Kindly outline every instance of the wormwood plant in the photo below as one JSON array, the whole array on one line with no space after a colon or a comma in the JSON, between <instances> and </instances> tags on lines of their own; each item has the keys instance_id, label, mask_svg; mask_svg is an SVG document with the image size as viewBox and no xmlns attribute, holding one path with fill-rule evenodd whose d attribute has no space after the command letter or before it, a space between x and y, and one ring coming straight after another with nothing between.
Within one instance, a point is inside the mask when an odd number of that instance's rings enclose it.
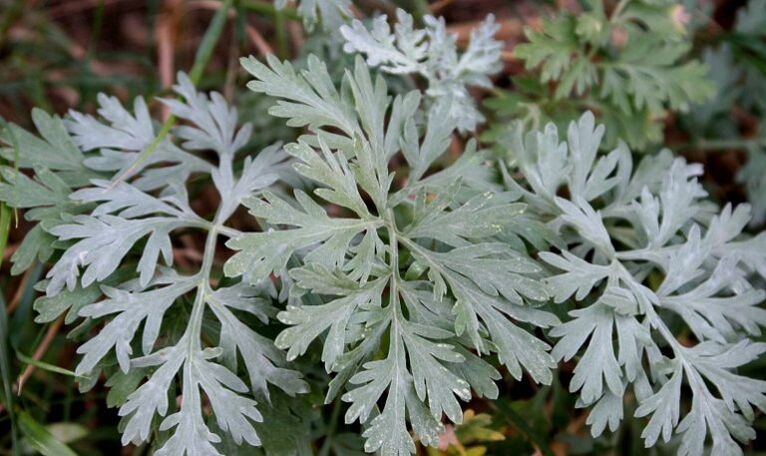
<instances>
[{"instance_id":1,"label":"wormwood plant","mask_svg":"<svg viewBox=\"0 0 766 456\"><path fill-rule=\"evenodd\" d=\"M766 180L762 178L766 172L766 125L761 121L756 127L751 137L742 138L731 112L738 109L761 118L766 112L766 99L751 94L763 93L766 88L766 76L760 60L766 56L766 46L762 43L766 35L766 3L762 0L751 0L738 14L733 30L722 38L720 44L706 49L703 55L704 61L711 70L710 76L719 89L715 97L695 107L683 118L696 146L706 150L743 149L747 154L747 161L736 177L744 186L753 209L753 225L759 225L766 221Z\"/></svg>"},{"instance_id":2,"label":"wormwood plant","mask_svg":"<svg viewBox=\"0 0 766 456\"><path fill-rule=\"evenodd\" d=\"M42 140L14 126L5 139L16 150L4 149L4 155L17 154L19 168L34 168L34 179L5 167L0 196L13 207L27 209L26 217L40 222L28 235L12 259L16 273L36 259L47 260L57 251L55 263L39 287L46 294L35 303L39 322L51 322L66 312L66 322L87 318L73 333L89 337L77 350L82 357L75 371L85 389L91 387L102 371L110 375L108 382L117 392L109 401L120 406L124 444L146 442L157 430L169 433L155 454L219 454L214 445L221 442L220 431L228 433L237 444L260 445L252 422L262 418L253 395L268 401L270 383L292 395L307 390L299 373L286 367L284 355L267 339L254 331L253 319L267 322L276 288L267 280L251 284L236 283L216 287L212 276L218 236L231 237L239 232L224 225L244 198L273 184L287 165L279 144L245 158L237 172L233 166L235 155L247 143L252 131L249 124L237 129L238 115L217 92L208 97L198 93L183 73L174 91L184 100L162 100L175 116L188 122L174 131L179 144L165 140L131 182L107 180L113 175L122 175L144 148L153 141L156 132L143 98L136 98L132 114L113 97L99 97L101 120L72 111L67 121L36 111L34 119ZM190 230L205 230L207 234L199 271L191 274L175 270L171 236ZM191 175L210 177L221 199L212 221L199 216L190 206L187 185ZM218 432L213 432L202 413L206 402L213 411ZM168 401L172 390L184 397L178 407ZM200 151L214 151L215 163L196 154ZM240 358L246 373L242 379L235 374Z\"/></svg>"},{"instance_id":3,"label":"wormwood plant","mask_svg":"<svg viewBox=\"0 0 766 456\"><path fill-rule=\"evenodd\" d=\"M425 29L415 29L413 17L402 9L397 9L397 22L392 31L384 14L374 19L369 31L359 19L352 21L351 26L345 25L339 29L345 40L344 51L367 54L367 64L373 67L379 66L385 72L395 74L418 74L428 82L426 93L431 98L451 97L453 101L450 113L457 121L457 126L462 132L475 130L477 124L483 123L485 118L477 109L472 96L468 93L467 86L490 88L492 84L489 76L499 71L502 66L500 59L503 44L493 38L499 28L491 15L472 31L468 45L462 54L458 54L455 36L447 32L444 19L428 15L424 17Z\"/></svg>"},{"instance_id":4,"label":"wormwood plant","mask_svg":"<svg viewBox=\"0 0 766 456\"><path fill-rule=\"evenodd\" d=\"M750 237L740 234L750 219L750 206L716 208L704 200L706 193L696 179L702 172L701 167L673 157L668 150L643 159L636 168L624 143L606 155L597 156L605 127L595 126L593 114L587 113L569 126L566 142L560 142L556 127L550 123L544 131L523 135L518 128L510 146L523 186L507 177L508 188L521 192L530 210L559 231L560 252L541 252L539 257L553 269L546 282L555 303L573 299L582 304L569 313L570 319L549 332L559 340L551 353L557 360L569 360L580 354L569 389L580 394L578 407L593 407L587 421L595 437L608 428L615 431L623 418L623 399L630 386L638 403L635 416L649 418L642 435L648 448L661 439L667 442L675 432L682 434L677 454L702 455L707 435L712 438L712 454L741 454L738 444L756 437L748 423L754 416L753 407L766 409L766 382L736 374L736 370L766 352L766 345L747 338L760 335L760 327L766 326L766 311L759 306L766 296L757 279L766 277L766 234ZM684 382L691 392L691 409L682 411L680 404ZM678 333L689 329L688 340L679 342Z\"/></svg>"},{"instance_id":5,"label":"wormwood plant","mask_svg":"<svg viewBox=\"0 0 766 456\"><path fill-rule=\"evenodd\" d=\"M212 454L220 438L202 417L203 397L209 402L219 431L230 433L236 443L259 444L252 422L262 418L243 381L234 374L239 357L244 363L250 390L268 400L268 382L292 394L306 389L298 374L285 368L281 353L237 316L247 312L265 321L276 292L269 276L279 276L290 305L278 317L289 326L274 341L292 359L303 353L314 339L326 332L322 360L335 375L326 400L345 390L346 421L368 422L366 450L401 455L415 450L406 421L421 440L433 445L442 429L441 414L458 423L463 418L458 399L497 395L498 370L477 354L496 353L517 379L525 368L535 381L550 382L554 362L545 343L529 332L529 326L548 327L559 320L535 306L549 298L539 279L541 268L523 252L503 243L503 238L532 237L537 224L521 215L524 207L504 192L493 192L481 163L487 158L470 142L458 163L426 177L434 161L446 151L457 124L449 97L422 110L418 90L390 99L382 77L372 79L361 57L336 91L322 62L310 57L306 73L271 58L268 67L251 58L242 63L257 79L248 86L283 100L270 112L294 126L308 126L310 134L285 147L298 172L319 186L313 194L348 211L343 217L331 217L301 189L283 197L266 190L284 170L284 158L278 145L245 160L239 173L233 172L233 155L248 141L249 126L236 130L237 115L216 93L210 99L196 93L184 75L175 90L186 101L164 100L176 117L190 122L174 132L181 145L165 140L131 182L98 179L124 173L156 134L143 100L137 99L132 115L114 99L102 96L100 114L107 123L75 112L67 122L36 112L43 141L14 126L6 140L20 153L19 167L36 169L34 179L6 168L2 198L41 222L12 260L18 273L36 257L47 260L53 246L61 250L42 287L47 295L36 303L41 322L51 321L67 310L69 322L80 316L88 319L78 332L89 333L98 319L109 319L81 347L77 374L93 380L116 363L119 369L108 381L125 395L119 413L125 416L123 442L142 442L156 429L170 432L157 454ZM171 233L190 229L208 230L199 273L187 275L173 269ZM212 221L199 216L189 207L186 181L200 174L209 174L222 200ZM226 245L239 251L223 268L229 276L244 276L245 282L217 288L210 281L218 235L233 238ZM243 200L267 231L241 234L224 224ZM396 184L387 164L399 152L410 167L406 179ZM178 408L168 402L178 376L183 400ZM62 164L50 160L60 146L70 154ZM214 150L218 163L210 163L195 151ZM176 319L164 317L177 307Z\"/></svg>"},{"instance_id":6,"label":"wormwood plant","mask_svg":"<svg viewBox=\"0 0 766 456\"><path fill-rule=\"evenodd\" d=\"M433 103L424 115L422 133L416 120L422 97L417 90L389 99L383 77L372 79L361 57L347 74L339 92L332 85L326 69L317 59L310 59L307 71L297 74L289 64L270 57L268 66L251 57L242 64L255 78L247 87L281 99L269 112L295 126L307 126L310 133L286 148L300 174L320 185L313 194L346 210L343 217L331 217L307 194L297 189L294 204L269 192L245 201L253 216L286 229L244 234L226 244L239 252L226 263L227 275L244 275L246 282L257 283L270 274L288 275L292 281L290 305L277 317L288 326L275 340L276 346L287 350L287 359L294 359L322 334L322 359L327 370L335 373L327 394L327 402L347 389L341 398L350 403L344 421L367 423L365 451L404 455L416 450L406 423L425 444L435 444L442 429L441 415L457 423L463 419L458 399L470 400L472 388L477 396L496 397L499 372L477 354L494 353L517 379L525 368L535 381L550 382L554 363L546 344L530 333L524 326L547 327L558 322L552 314L535 307L549 297L539 279L541 268L525 253L502 242L502 236L523 236L537 225L521 216L524 208L510 194L490 191L480 164L485 159L470 141L457 163L426 177L434 161L447 150L456 122L450 115L451 100ZM399 186L387 163L400 152L410 170ZM307 304L305 296L321 296L322 304ZM291 267L290 260L297 255L302 260Z\"/></svg>"},{"instance_id":7,"label":"wormwood plant","mask_svg":"<svg viewBox=\"0 0 766 456\"><path fill-rule=\"evenodd\" d=\"M487 103L500 114L523 121L535 128L540 128L548 121L554 121L562 128L582 111L591 109L608 127L603 147L612 148L622 139L639 151L662 140L662 121L666 110L687 112L692 104L703 102L712 96L715 88L707 78L707 69L702 63L688 57L692 42L686 26L688 12L677 2L670 0L626 0L615 3L596 0L577 3L578 12L558 11L543 18L540 27L527 27L525 32L529 42L514 47L514 56L524 62L526 69L534 71L533 75L524 74L513 79L515 91L502 92Z\"/></svg>"},{"instance_id":8,"label":"wormwood plant","mask_svg":"<svg viewBox=\"0 0 766 456\"><path fill-rule=\"evenodd\" d=\"M743 453L739 445L756 437L751 424L758 409L766 412L766 383L738 371L766 351L766 344L755 341L766 321L763 284L766 277L766 234L751 236L743 232L750 219L749 205L715 207L698 181L703 168L663 151L634 163L620 127L610 136L589 111L570 124L564 141L554 123L529 131L530 119L496 128L494 151L481 150L469 135L485 120L468 93L468 86L493 87L489 77L500 69L501 44L492 37L498 28L491 17L474 31L463 53L442 21L426 15L420 30L411 16L400 9L393 31L382 16L368 28L358 20L339 28L346 52L359 54L337 83L319 57L308 56L304 70L274 57L241 59L252 91L275 102L267 113L303 133L296 141L251 152L252 129L218 93L200 94L182 72L174 89L178 98L160 100L180 122L138 168L135 163L159 133L142 97L128 111L116 98L100 95L98 117L71 111L65 119L33 111L39 137L12 124L3 132L1 156L15 165L1 169L0 198L36 223L12 258L14 275L40 261L52 264L35 303L39 322L79 322L70 335L82 341L75 373L84 391L107 377L108 403L119 408L123 444L150 442L155 455L248 454L263 443L266 454L311 454L311 446L293 441L270 447L271 434L315 434L331 443L336 423L326 432L293 407L308 393L318 393L362 439L358 451L407 456L422 445L437 446L449 425L463 422L463 401L498 399L502 374L550 385L559 360L575 364L569 388L590 411L587 420L594 437L618 429L629 414L642 422L645 445L687 455ZM607 13L598 1L583 16L566 15L545 24L518 53L555 85L558 100L573 93L615 107L635 132L664 108L681 109L708 96L709 88L700 63L677 64L688 49L666 14L670 3L622 1ZM350 15L348 0L300 1L299 11L310 24ZM419 76L426 89L392 94L383 74ZM180 261L190 233L202 231L206 240L195 261ZM244 206L252 217L247 228L231 224L232 215ZM214 210L206 210L198 195L214 190ZM614 49L615 29L627 33L627 41ZM648 42L659 59L646 63ZM460 153L455 161L443 160L449 149ZM321 453L347 454L330 444Z\"/></svg>"}]
</instances>

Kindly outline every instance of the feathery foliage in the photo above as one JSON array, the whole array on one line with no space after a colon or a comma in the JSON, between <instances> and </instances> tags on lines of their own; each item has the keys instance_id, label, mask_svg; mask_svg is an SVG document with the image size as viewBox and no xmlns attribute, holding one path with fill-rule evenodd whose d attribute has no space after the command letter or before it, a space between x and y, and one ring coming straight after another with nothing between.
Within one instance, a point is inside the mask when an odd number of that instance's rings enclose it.
<instances>
[{"instance_id":1,"label":"feathery foliage","mask_svg":"<svg viewBox=\"0 0 766 456\"><path fill-rule=\"evenodd\" d=\"M543 19L540 29L526 28L528 43L519 44L514 50L514 56L523 61L527 69L538 71L536 80L523 76L517 82L519 91L500 95L488 104L502 114L522 119L534 128L539 128L550 119L564 129L567 121L586 109L595 111L608 128L603 147L612 149L621 139L640 151L662 139L662 119L666 110L688 111L691 104L704 101L714 93L714 87L707 78L707 69L701 62L688 58L691 43L685 28L685 12L681 6L670 0L653 1L635 0L620 1L610 10L603 0L583 2L586 11L575 15L564 11Z\"/></svg>"},{"instance_id":2,"label":"feathery foliage","mask_svg":"<svg viewBox=\"0 0 766 456\"><path fill-rule=\"evenodd\" d=\"M766 73L759 63L766 56L766 4L762 0L752 0L739 12L733 31L729 37L717 46L706 49L703 56L706 65L712 69L710 76L718 88L717 95L704 103L695 106L684 118L695 144L703 148L725 150L729 148L743 149L747 156L747 161L736 176L739 183L743 184L753 211L752 224L757 226L766 222L766 181L763 177L766 172L766 123L762 120L756 125L751 136L743 138L734 120L734 110L741 110L760 119L766 114L766 98L752 95L764 93L766 89Z\"/></svg>"},{"instance_id":3,"label":"feathery foliage","mask_svg":"<svg viewBox=\"0 0 766 456\"><path fill-rule=\"evenodd\" d=\"M648 448L661 439L667 442L674 433L681 434L680 455L702 455L707 435L711 436L713 454L741 454L737 441L744 443L756 436L748 422L754 418L753 407L766 410L766 381L740 376L736 370L766 352L766 344L753 340L766 324L766 310L758 306L766 295L756 279L766 277L766 233L753 237L741 234L750 219L749 205L717 209L704 200L706 193L697 180L702 167L675 158L666 150L655 156L646 156L635 169L628 149L623 143L604 156L597 155L605 128L595 125L593 114L587 113L569 126L566 142L560 142L556 126L549 124L544 131L524 135L518 130L511 147L515 163L526 184L522 187L510 179L507 185L523 193L530 210L557 228L564 245L561 252L542 252L539 257L555 271L545 280L555 303L573 299L582 305L569 313L570 319L549 332L559 340L551 353L559 360L569 360L579 354L569 391L579 392L579 407L593 407L587 420L595 437L608 428L615 432L623 418L623 397L630 386L638 402L636 416L650 418L642 434ZM680 343L674 319L679 318L696 343ZM682 384L688 385L692 400L690 410L681 410ZM559 196L563 187L568 197Z\"/></svg>"},{"instance_id":4,"label":"feathery foliage","mask_svg":"<svg viewBox=\"0 0 766 456\"><path fill-rule=\"evenodd\" d=\"M475 106L475 102L467 90L467 85L488 88L492 86L489 76L501 70L500 56L502 49L501 43L493 38L499 27L491 15L472 31L466 50L459 54L457 50L456 37L447 32L444 19L428 15L424 17L425 29L415 29L413 17L402 9L397 9L397 22L392 31L384 14L374 19L370 30L359 20L352 21L351 25L344 25L339 29L346 41L343 49L347 52L357 52L365 54L368 65L393 74L418 74L428 82L427 96L436 99L448 97L452 100L450 115L456 119L457 127L461 132L472 131L486 119Z\"/></svg>"},{"instance_id":5,"label":"feathery foliage","mask_svg":"<svg viewBox=\"0 0 766 456\"><path fill-rule=\"evenodd\" d=\"M454 176L481 173L482 154L470 143L459 162L426 177L426 173L447 148L456 125L449 102L435 102L421 115L421 93L414 91L390 99L383 77L372 78L361 56L345 75L341 89L335 89L324 65L314 57L305 71L297 72L289 63L270 57L267 65L249 57L242 64L255 78L247 87L280 99L269 113L286 118L289 125L308 127L309 133L285 148L296 161L295 170L315 184L314 197L343 208L343 216L331 217L313 197L298 189L291 200L268 193L246 200L251 214L272 227L263 233L245 233L226 244L239 252L226 263L227 275L243 275L249 283L269 273L290 278L290 305L277 316L288 327L274 341L294 360L322 335L322 361L334 377L325 400L332 401L338 393L349 404L344 421L367 423L365 450L400 456L416 451L407 425L425 444L435 444L442 429L441 415L459 424L463 416L458 400L469 401L472 388L478 396L496 397L498 371L475 353L495 353L517 379L525 369L535 381L549 383L554 365L546 344L530 333L527 326L548 327L558 322L553 315L536 307L549 296L538 279L541 269L529 256L500 242L502 232L534 229L519 217L525 208L510 194L492 192ZM403 186L387 166L390 159L401 152L409 167ZM306 300L306 296L322 297L321 305Z\"/></svg>"},{"instance_id":6,"label":"feathery foliage","mask_svg":"<svg viewBox=\"0 0 766 456\"><path fill-rule=\"evenodd\" d=\"M137 98L131 113L114 98L101 96L99 118L71 111L68 121L36 111L35 121L43 140L14 126L9 130L22 154L17 166L34 169L35 179L4 168L5 184L0 185L0 197L13 207L26 209L28 218L39 222L12 259L16 272L25 269L36 257L46 261L57 250L55 263L39 287L46 294L35 303L40 323L53 321L67 311L67 322L86 317L78 332L88 333L97 321L107 321L77 350L82 357L75 371L85 389L103 372L110 376L109 383L120 386L119 413L123 418L123 443L147 441L156 430L168 431L168 437L155 454L221 454L214 448L225 431L237 443L260 444L253 423L263 420L253 394L263 401L269 401L269 383L292 395L307 390L299 372L286 368L284 355L266 338L255 332L247 314L265 323L271 315L276 291L266 276L252 284L235 283L216 288L211 281L218 236L232 237L238 232L224 225L243 199L270 186L279 178L286 158L278 144L246 159L241 170L233 171L234 155L249 141L251 126L237 127L238 113L218 94L200 95L182 72L174 91L184 100L162 100L175 116L187 122L174 131L179 143L166 140L129 182L108 181L128 169L137 155L154 139L156 132L143 98ZM204 230L208 233L198 273L184 274L174 269L173 239L186 230ZM212 221L195 214L189 203L187 182L192 174L210 177L222 200ZM169 403L168 395L178 375L183 399L179 407ZM214 411L218 431L212 431L203 414L204 399ZM234 374L240 355L247 372L247 383ZM215 164L197 154L201 151L215 151ZM203 340L217 339L210 347ZM203 329L203 321L216 327Z\"/></svg>"},{"instance_id":7,"label":"feathery foliage","mask_svg":"<svg viewBox=\"0 0 766 456\"><path fill-rule=\"evenodd\" d=\"M64 118L33 110L36 135L12 123L0 133L0 202L21 211L33 227L11 257L13 275L37 270L36 322L70 324L80 358L72 372L84 392L105 378L108 406L118 407L123 444L147 445L152 454L174 456L232 454L319 455L372 453L400 456L416 453L505 454L520 450L502 445L488 414L475 415L465 403L482 400L493 419L502 414L540 454L553 453L533 428L549 395L563 397L567 407L586 408L593 443L640 427L642 445L683 455L738 454L756 436L754 421L766 408L766 381L746 371L766 350L761 331L766 325L766 233L752 230L766 215L766 145L761 124L744 140L731 114L738 109L760 119L765 114L763 69L752 63L762 56L766 2L751 0L724 42L695 59L686 11L671 0L586 1L582 13L561 12L542 21L512 53L525 64L507 92L490 79L503 68L503 43L495 37L500 27L491 14L460 42L442 18L396 10L396 18L351 19L359 12L350 0L304 0L294 3L307 31L319 29L296 61L249 57L239 61L250 77L252 123L240 124L238 111L218 93L204 94L181 72L172 99L157 99L179 123L164 134L141 96L128 109L116 98L99 94L97 116L71 110ZM676 113L694 145L745 149L749 157L737 176L748 190L751 204L716 206L700 182L704 168L665 149L651 156L646 150L662 139L663 120ZM520 417L504 396L513 380L536 390ZM471 93L492 90L490 123ZM288 1L249 5L281 18ZM573 370L565 395L558 366ZM487 445L464 449L472 440Z\"/></svg>"}]
</instances>

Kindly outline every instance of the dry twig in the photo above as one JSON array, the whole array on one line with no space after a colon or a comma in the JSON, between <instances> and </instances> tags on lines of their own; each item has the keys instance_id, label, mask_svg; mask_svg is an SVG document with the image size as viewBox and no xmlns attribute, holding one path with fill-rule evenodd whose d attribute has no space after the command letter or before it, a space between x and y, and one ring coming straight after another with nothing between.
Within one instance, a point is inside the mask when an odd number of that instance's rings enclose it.
<instances>
[{"instance_id":1,"label":"dry twig","mask_svg":"<svg viewBox=\"0 0 766 456\"><path fill-rule=\"evenodd\" d=\"M49 328L40 344L35 351L32 357L33 360L40 361L44 356L64 322L64 315L61 315ZM33 373L35 369L35 365L28 365L18 378L16 384L16 388L17 394L21 394L23 386Z\"/></svg>"}]
</instances>

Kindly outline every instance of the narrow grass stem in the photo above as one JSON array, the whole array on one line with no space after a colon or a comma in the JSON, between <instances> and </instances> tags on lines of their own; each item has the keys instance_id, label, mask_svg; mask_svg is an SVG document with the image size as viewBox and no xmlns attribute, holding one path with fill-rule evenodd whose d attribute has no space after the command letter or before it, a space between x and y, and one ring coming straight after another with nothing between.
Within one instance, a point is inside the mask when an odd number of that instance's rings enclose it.
<instances>
[{"instance_id":1,"label":"narrow grass stem","mask_svg":"<svg viewBox=\"0 0 766 456\"><path fill-rule=\"evenodd\" d=\"M702 139L670 147L678 152L692 151L719 152L734 150L745 150L754 147L762 147L766 148L766 138L751 138L747 139L740 138L736 139Z\"/></svg>"},{"instance_id":2,"label":"narrow grass stem","mask_svg":"<svg viewBox=\"0 0 766 456\"><path fill-rule=\"evenodd\" d=\"M222 6L216 12L201 42L195 57L193 65L189 73L189 78L195 86L198 85L200 79L209 61L215 47L222 33L230 9L234 0L225 0ZM144 151L142 151L130 167L117 177L112 184L112 187L125 180L137 170L154 152L163 141L177 121L176 117L171 115L166 119L157 135Z\"/></svg>"},{"instance_id":3,"label":"narrow grass stem","mask_svg":"<svg viewBox=\"0 0 766 456\"><path fill-rule=\"evenodd\" d=\"M243 8L259 14L274 17L281 13L285 18L293 20L299 20L300 17L295 9L288 7L278 9L271 3L260 0L240 0L239 5Z\"/></svg>"}]
</instances>

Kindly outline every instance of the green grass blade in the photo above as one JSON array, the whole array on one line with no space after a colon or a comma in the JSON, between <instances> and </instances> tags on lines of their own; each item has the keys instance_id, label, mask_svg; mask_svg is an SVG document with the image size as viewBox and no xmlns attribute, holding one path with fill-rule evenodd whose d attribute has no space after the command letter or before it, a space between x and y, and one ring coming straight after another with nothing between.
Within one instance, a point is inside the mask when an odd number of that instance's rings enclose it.
<instances>
[{"instance_id":1,"label":"green grass blade","mask_svg":"<svg viewBox=\"0 0 766 456\"><path fill-rule=\"evenodd\" d=\"M0 254L5 252L11 224L11 210L4 202L0 202ZM14 152L14 170L17 175L19 172L18 166L19 152L19 147L15 135L4 118L0 117L0 126L8 136L6 140L11 142ZM0 255L0 266L2 266L3 256ZM0 164L4 164L4 160L0 160Z\"/></svg>"},{"instance_id":2,"label":"green grass blade","mask_svg":"<svg viewBox=\"0 0 766 456\"><path fill-rule=\"evenodd\" d=\"M301 18L297 11L293 8L289 7L285 7L279 10L271 3L261 0L241 0L239 3L240 7L252 11L257 14L270 16L273 17L278 14L282 14L287 18L291 20L300 20Z\"/></svg>"},{"instance_id":3,"label":"green grass blade","mask_svg":"<svg viewBox=\"0 0 766 456\"><path fill-rule=\"evenodd\" d=\"M34 449L44 456L77 456L77 454L67 445L59 441L44 427L25 411L19 412L19 426L22 432Z\"/></svg>"},{"instance_id":4,"label":"green grass blade","mask_svg":"<svg viewBox=\"0 0 766 456\"><path fill-rule=\"evenodd\" d=\"M226 0L216 12L208 28L205 33L195 56L194 62L189 74L191 81L196 85L198 84L203 72L209 61L213 51L220 37L227 19L228 13L233 3L233 0Z\"/></svg>"},{"instance_id":5,"label":"green grass blade","mask_svg":"<svg viewBox=\"0 0 766 456\"><path fill-rule=\"evenodd\" d=\"M230 9L234 0L226 0L215 14L203 38L197 51L193 65L189 73L189 77L195 86L198 84L204 70L207 65L223 30ZM171 115L166 120L155 138L144 151L142 151L130 167L124 172L114 181L113 185L123 181L139 168L152 154L165 138L177 121L176 117Z\"/></svg>"},{"instance_id":6,"label":"green grass blade","mask_svg":"<svg viewBox=\"0 0 766 456\"><path fill-rule=\"evenodd\" d=\"M20 455L20 449L18 443L18 427L16 413L14 406L14 398L11 386L12 382L12 377L10 369L10 361L8 345L8 327L5 301L0 294L0 378L2 382L2 402L9 417L11 426L12 452L14 456Z\"/></svg>"},{"instance_id":7,"label":"green grass blade","mask_svg":"<svg viewBox=\"0 0 766 456\"><path fill-rule=\"evenodd\" d=\"M4 253L7 243L9 235L12 217L12 212L10 208L4 203L0 201L0 253ZM0 255L0 266L2 266L4 256Z\"/></svg>"},{"instance_id":8,"label":"green grass blade","mask_svg":"<svg viewBox=\"0 0 766 456\"><path fill-rule=\"evenodd\" d=\"M16 355L19 360L24 363L38 368L50 372L72 377L78 377L73 371L48 363L41 361L39 361L27 356L22 353L17 351Z\"/></svg>"}]
</instances>

